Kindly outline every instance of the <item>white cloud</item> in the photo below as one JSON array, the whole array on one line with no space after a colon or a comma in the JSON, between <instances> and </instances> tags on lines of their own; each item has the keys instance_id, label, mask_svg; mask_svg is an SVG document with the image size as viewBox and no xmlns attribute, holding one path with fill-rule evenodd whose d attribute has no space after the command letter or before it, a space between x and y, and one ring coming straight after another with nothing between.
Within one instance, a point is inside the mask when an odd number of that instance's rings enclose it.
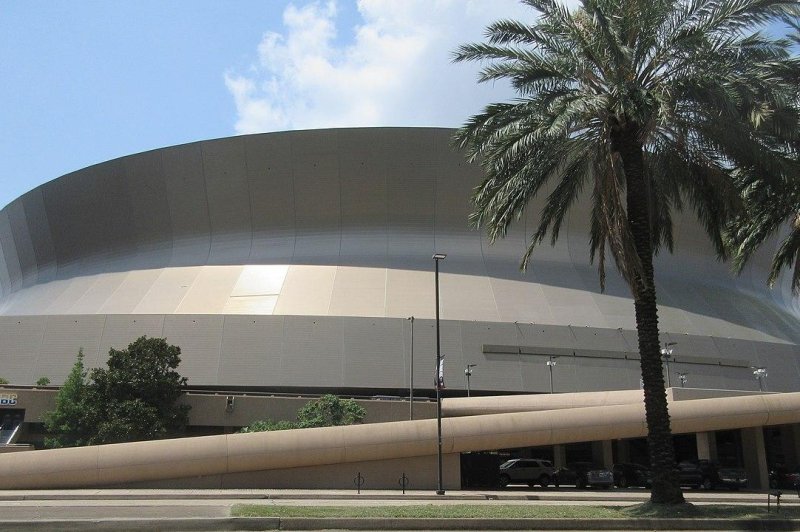
<instances>
[{"instance_id":1,"label":"white cloud","mask_svg":"<svg viewBox=\"0 0 800 532\"><path fill-rule=\"evenodd\" d=\"M337 3L331 0L288 5L283 14L283 32L266 32L258 46L258 61L245 73L226 73L225 82L235 101L238 116L235 127L238 134L291 129L356 126L457 126L488 102L510 99L514 93L506 86L477 85L477 64L452 64L451 53L461 43L483 40L483 29L492 21L502 18L530 20L534 12L514 0L359 0L357 4L360 20L355 27L344 27L337 14Z\"/></svg>"}]
</instances>

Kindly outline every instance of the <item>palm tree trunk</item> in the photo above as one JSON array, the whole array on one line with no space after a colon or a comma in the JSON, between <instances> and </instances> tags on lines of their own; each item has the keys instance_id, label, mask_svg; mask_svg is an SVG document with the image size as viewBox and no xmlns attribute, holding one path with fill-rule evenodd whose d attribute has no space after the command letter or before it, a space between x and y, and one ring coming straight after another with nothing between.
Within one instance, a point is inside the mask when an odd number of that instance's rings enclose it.
<instances>
[{"instance_id":1,"label":"palm tree trunk","mask_svg":"<svg viewBox=\"0 0 800 532\"><path fill-rule=\"evenodd\" d=\"M635 311L648 433L648 443L652 472L651 502L662 504L678 504L684 501L675 467L675 457L664 383L660 347L656 295L653 268L653 254L647 190L644 175L643 147L638 137L638 128L630 127L612 136L613 148L621 157L626 180L627 218L642 268L640 274L635 274L632 286L635 306Z\"/></svg>"}]
</instances>

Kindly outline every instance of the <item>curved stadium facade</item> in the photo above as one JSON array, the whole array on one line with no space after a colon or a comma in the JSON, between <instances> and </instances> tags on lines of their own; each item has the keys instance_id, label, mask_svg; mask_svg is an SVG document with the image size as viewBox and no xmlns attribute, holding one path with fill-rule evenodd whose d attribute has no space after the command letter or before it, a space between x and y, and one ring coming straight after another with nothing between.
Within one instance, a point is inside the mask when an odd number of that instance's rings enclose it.
<instances>
[{"instance_id":1,"label":"curved stadium facade","mask_svg":"<svg viewBox=\"0 0 800 532\"><path fill-rule=\"evenodd\" d=\"M416 387L432 388L434 337L433 252L448 254L441 264L441 330L447 388L464 389L463 367L476 363L471 388L480 392L549 392L548 356L559 356L552 375L556 392L639 388L639 371L632 301L622 280L612 272L604 294L588 257L588 204L573 211L555 247L540 246L527 273L517 267L542 203L533 203L507 238L493 245L467 225L470 191L481 179L481 170L451 148L451 130L390 128L305 131L233 137L161 149L109 161L66 175L32 190L0 210L0 366L5 379L28 385L43 375L62 383L82 347L89 367L102 364L109 347L121 348L140 335L162 336L183 349L181 371L194 387L345 390L397 394L408 387L413 327ZM680 216L675 226L676 254L661 253L656 262L662 342L674 342L669 381L681 370L695 387L758 390L751 367L768 367L770 391L798 391L799 308L786 283L771 291L764 286L769 249L739 278L732 277L727 266L718 262L693 215Z\"/></svg>"},{"instance_id":2,"label":"curved stadium facade","mask_svg":"<svg viewBox=\"0 0 800 532\"><path fill-rule=\"evenodd\" d=\"M452 130L387 128L288 132L218 139L156 150L94 165L35 188L0 211L0 375L14 384L0 389L1 443L40 443L42 414L53 407L55 389L30 386L41 376L62 384L82 348L87 367L103 365L109 347L122 348L141 335L163 337L182 348L181 374L189 378L190 429L195 438L0 455L0 480L18 488L132 485L230 487L351 487L354 471L364 472L372 487L395 488L399 475L409 473L416 488L435 486L436 426L432 402L420 401L413 408L385 396L408 397L412 379L418 395L433 394L435 343L433 253L448 254L440 264L442 353L445 357L444 483L450 489L466 486L480 470L490 478L498 472L473 453L499 450L508 456L546 456L559 465L575 460L646 462L645 428L632 300L622 280L612 270L601 294L596 270L589 262L587 197L571 214L555 246L540 246L525 274L517 268L543 203L533 202L506 239L493 244L467 226L471 191L483 174L451 147ZM800 464L800 393L760 394L760 384L772 392L800 392L800 306L786 281L771 291L764 285L772 249L765 249L738 279L718 262L697 221L688 213L675 219L675 255L661 253L655 262L662 339L672 350L665 372L679 458L726 458L746 467L751 487L766 487L771 466ZM368 396L367 425L254 434L228 434L258 418L289 419L307 395L325 392ZM474 397L465 397L464 368L475 364L470 384ZM754 368L768 368L767 381L754 379Z\"/></svg>"}]
</instances>

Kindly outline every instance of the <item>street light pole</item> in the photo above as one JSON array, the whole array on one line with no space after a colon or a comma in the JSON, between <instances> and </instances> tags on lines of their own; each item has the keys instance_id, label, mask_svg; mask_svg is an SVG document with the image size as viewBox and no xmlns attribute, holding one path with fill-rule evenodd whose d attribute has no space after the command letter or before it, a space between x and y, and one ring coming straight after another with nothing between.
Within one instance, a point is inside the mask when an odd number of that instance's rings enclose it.
<instances>
[{"instance_id":1,"label":"street light pole","mask_svg":"<svg viewBox=\"0 0 800 532\"><path fill-rule=\"evenodd\" d=\"M410 321L411 334L410 353L409 385L409 419L413 421L413 407L414 393L413 389L414 385L413 382L414 374L413 370L414 356L414 316L412 316L406 319Z\"/></svg>"},{"instance_id":2,"label":"street light pole","mask_svg":"<svg viewBox=\"0 0 800 532\"><path fill-rule=\"evenodd\" d=\"M664 347L660 351L660 352L664 359L666 364L667 384L667 388L671 387L670 369L669 364L673 351L673 346L677 345L677 342L665 342Z\"/></svg>"},{"instance_id":3,"label":"street light pole","mask_svg":"<svg viewBox=\"0 0 800 532\"><path fill-rule=\"evenodd\" d=\"M442 482L442 430L441 391L443 380L441 361L440 326L439 282L439 261L446 259L446 254L437 253L432 257L435 262L435 293L436 315L436 365L435 382L437 406L437 462L438 470L436 495L445 495Z\"/></svg>"},{"instance_id":4,"label":"street light pole","mask_svg":"<svg viewBox=\"0 0 800 532\"><path fill-rule=\"evenodd\" d=\"M753 367L753 374L757 380L759 385L759 390L764 393L765 387L763 381L768 375L766 367Z\"/></svg>"},{"instance_id":5,"label":"street light pole","mask_svg":"<svg viewBox=\"0 0 800 532\"><path fill-rule=\"evenodd\" d=\"M550 394L554 394L553 377L553 367L556 366L556 356L551 355L547 361L546 360L546 364L549 370L549 374Z\"/></svg>"},{"instance_id":6,"label":"street light pole","mask_svg":"<svg viewBox=\"0 0 800 532\"><path fill-rule=\"evenodd\" d=\"M467 364L464 372L466 377L467 389L467 396L469 397L471 396L470 385L470 378L472 374L472 368L477 366L477 364Z\"/></svg>"}]
</instances>

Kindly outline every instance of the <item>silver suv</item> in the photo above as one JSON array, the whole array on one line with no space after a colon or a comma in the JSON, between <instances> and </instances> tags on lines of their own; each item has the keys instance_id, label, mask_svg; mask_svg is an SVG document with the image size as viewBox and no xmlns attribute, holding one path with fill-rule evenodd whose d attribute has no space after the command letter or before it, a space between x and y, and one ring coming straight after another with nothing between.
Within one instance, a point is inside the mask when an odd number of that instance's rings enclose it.
<instances>
[{"instance_id":1,"label":"silver suv","mask_svg":"<svg viewBox=\"0 0 800 532\"><path fill-rule=\"evenodd\" d=\"M511 484L515 484L524 483L531 487L537 484L543 487L549 486L552 482L555 473L555 469L550 461L538 459L513 459L507 461L500 465L499 470L499 482L501 487L505 487Z\"/></svg>"}]
</instances>

